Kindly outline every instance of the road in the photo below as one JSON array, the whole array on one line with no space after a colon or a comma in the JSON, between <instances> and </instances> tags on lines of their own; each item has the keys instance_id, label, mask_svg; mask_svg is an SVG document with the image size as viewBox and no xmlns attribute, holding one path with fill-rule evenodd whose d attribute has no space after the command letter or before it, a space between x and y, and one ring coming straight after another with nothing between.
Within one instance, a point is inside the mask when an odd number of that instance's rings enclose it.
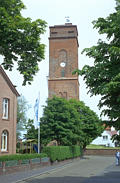
<instances>
[{"instance_id":1,"label":"road","mask_svg":"<svg viewBox=\"0 0 120 183\"><path fill-rule=\"evenodd\" d=\"M73 160L72 162L60 166L56 166L53 170L52 168L46 171L42 172L42 174L37 173L37 175L33 175L30 177L25 178L21 180L19 177L19 181L15 181L13 182L22 183L120 183L120 166L116 166L115 163L115 158L113 157L92 156L91 156L88 156L82 159ZM4 182L5 182L5 180L1 181Z\"/></svg>"}]
</instances>

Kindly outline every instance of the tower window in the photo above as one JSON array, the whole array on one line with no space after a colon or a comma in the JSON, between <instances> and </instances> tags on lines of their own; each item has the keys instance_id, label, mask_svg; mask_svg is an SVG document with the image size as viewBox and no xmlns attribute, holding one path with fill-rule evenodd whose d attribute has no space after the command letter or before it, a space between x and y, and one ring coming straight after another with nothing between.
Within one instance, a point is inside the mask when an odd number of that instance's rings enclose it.
<instances>
[{"instance_id":1,"label":"tower window","mask_svg":"<svg viewBox=\"0 0 120 183\"><path fill-rule=\"evenodd\" d=\"M65 71L63 69L61 72L61 77L65 77Z\"/></svg>"},{"instance_id":2,"label":"tower window","mask_svg":"<svg viewBox=\"0 0 120 183\"><path fill-rule=\"evenodd\" d=\"M66 62L67 60L67 51L63 49L61 51L60 49L59 56L59 63L64 62L62 61Z\"/></svg>"},{"instance_id":3,"label":"tower window","mask_svg":"<svg viewBox=\"0 0 120 183\"><path fill-rule=\"evenodd\" d=\"M51 34L57 34L57 32L51 32Z\"/></svg>"},{"instance_id":4,"label":"tower window","mask_svg":"<svg viewBox=\"0 0 120 183\"><path fill-rule=\"evenodd\" d=\"M63 98L67 99L67 92L63 92Z\"/></svg>"},{"instance_id":5,"label":"tower window","mask_svg":"<svg viewBox=\"0 0 120 183\"><path fill-rule=\"evenodd\" d=\"M62 98L68 99L67 98L67 92L59 92L59 96Z\"/></svg>"},{"instance_id":6,"label":"tower window","mask_svg":"<svg viewBox=\"0 0 120 183\"><path fill-rule=\"evenodd\" d=\"M74 33L74 31L68 31L68 33Z\"/></svg>"}]
</instances>

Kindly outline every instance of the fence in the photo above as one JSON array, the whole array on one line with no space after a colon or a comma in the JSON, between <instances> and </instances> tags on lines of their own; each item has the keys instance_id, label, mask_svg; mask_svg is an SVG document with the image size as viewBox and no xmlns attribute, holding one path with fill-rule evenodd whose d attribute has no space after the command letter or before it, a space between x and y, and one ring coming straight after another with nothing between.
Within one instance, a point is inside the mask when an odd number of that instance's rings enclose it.
<instances>
[{"instance_id":1,"label":"fence","mask_svg":"<svg viewBox=\"0 0 120 183\"><path fill-rule=\"evenodd\" d=\"M50 165L50 159L46 157L47 158L38 158L22 160L16 160L8 161L0 162L0 175L12 173L19 171L29 170L32 169L41 167Z\"/></svg>"}]
</instances>

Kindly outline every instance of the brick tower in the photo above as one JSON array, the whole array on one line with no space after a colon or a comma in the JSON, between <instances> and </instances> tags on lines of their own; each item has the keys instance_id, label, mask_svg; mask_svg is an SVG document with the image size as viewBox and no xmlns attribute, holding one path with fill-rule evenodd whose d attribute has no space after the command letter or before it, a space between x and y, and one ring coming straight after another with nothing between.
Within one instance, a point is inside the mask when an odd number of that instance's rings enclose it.
<instances>
[{"instance_id":1,"label":"brick tower","mask_svg":"<svg viewBox=\"0 0 120 183\"><path fill-rule=\"evenodd\" d=\"M57 25L50 27L49 47L49 73L48 86L49 96L50 98L54 95L68 99L73 98L79 100L79 85L78 76L74 75L72 75L72 72L76 69L78 69L78 37L77 26L70 23L66 23L65 25Z\"/></svg>"}]
</instances>

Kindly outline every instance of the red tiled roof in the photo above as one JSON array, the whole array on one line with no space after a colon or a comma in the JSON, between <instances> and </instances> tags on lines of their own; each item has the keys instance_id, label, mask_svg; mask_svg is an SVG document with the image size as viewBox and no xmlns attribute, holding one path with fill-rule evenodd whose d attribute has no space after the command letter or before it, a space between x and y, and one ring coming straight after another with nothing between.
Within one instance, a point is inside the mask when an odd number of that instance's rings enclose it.
<instances>
[{"instance_id":1,"label":"red tiled roof","mask_svg":"<svg viewBox=\"0 0 120 183\"><path fill-rule=\"evenodd\" d=\"M113 130L115 131L108 131L108 133L112 136L117 134L117 131Z\"/></svg>"}]
</instances>

